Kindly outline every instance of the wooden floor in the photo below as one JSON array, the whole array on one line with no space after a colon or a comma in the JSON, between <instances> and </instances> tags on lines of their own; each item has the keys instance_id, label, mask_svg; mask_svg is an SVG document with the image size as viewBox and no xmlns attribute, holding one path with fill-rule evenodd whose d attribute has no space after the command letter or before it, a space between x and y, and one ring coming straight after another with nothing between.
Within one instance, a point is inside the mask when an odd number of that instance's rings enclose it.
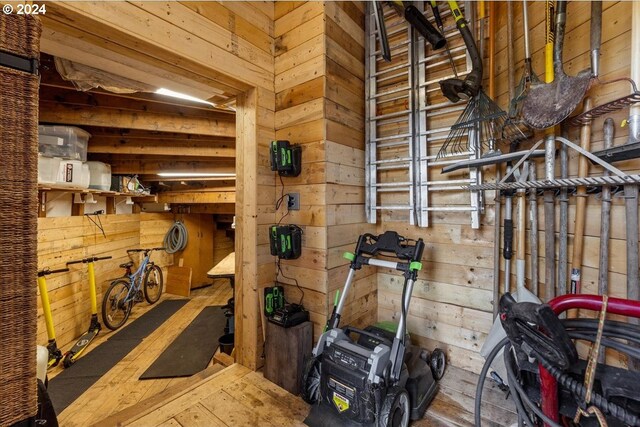
<instances>
[{"instance_id":1,"label":"wooden floor","mask_svg":"<svg viewBox=\"0 0 640 427\"><path fill-rule=\"evenodd\" d=\"M298 397L292 395L265 379L261 372L253 372L240 365L234 365L223 369L221 365L212 365L204 371L189 378L138 381L139 377L182 330L205 306L225 304L232 293L226 280L212 286L193 292L190 302L162 325L63 412L58 417L61 426L116 425L193 427L208 426L301 426L310 408ZM473 407L477 375L450 366L439 386L439 392L422 420L412 423L413 426L473 426ZM508 426L516 422L514 405L495 387L487 385L483 397L483 426ZM137 317L152 308L145 303L135 306L131 317ZM92 349L114 333L101 333ZM54 370L48 374L54 377L58 371Z\"/></svg>"},{"instance_id":2,"label":"wooden floor","mask_svg":"<svg viewBox=\"0 0 640 427\"><path fill-rule=\"evenodd\" d=\"M216 280L213 286L192 291L190 301L156 330L144 339L141 344L119 362L104 376L58 416L60 426L88 426L145 399L156 395L167 388L185 382L185 378L147 380L141 381L137 379L180 333L200 312L204 307L214 305L225 305L232 294L228 280ZM112 332L104 326L99 335L86 351L89 352L119 331ZM154 307L143 302L135 305L127 324ZM58 374L62 369L62 364L47 373L50 378ZM178 298L168 294L163 294L162 299ZM69 348L62 348L63 353Z\"/></svg>"},{"instance_id":3,"label":"wooden floor","mask_svg":"<svg viewBox=\"0 0 640 427\"><path fill-rule=\"evenodd\" d=\"M198 378L138 404L99 422L97 426L149 426L199 427L210 426L247 427L260 426L304 426L303 422L309 411L309 406L298 397L292 395L264 378L260 372L254 372L240 365L236 364L203 378ZM441 383L438 395L432 403L423 419L412 423L412 426L473 426L473 397L477 376L456 368L451 368ZM485 392L485 404L483 408L483 426L508 426L516 422L513 405L494 389L489 386Z\"/></svg>"}]
</instances>

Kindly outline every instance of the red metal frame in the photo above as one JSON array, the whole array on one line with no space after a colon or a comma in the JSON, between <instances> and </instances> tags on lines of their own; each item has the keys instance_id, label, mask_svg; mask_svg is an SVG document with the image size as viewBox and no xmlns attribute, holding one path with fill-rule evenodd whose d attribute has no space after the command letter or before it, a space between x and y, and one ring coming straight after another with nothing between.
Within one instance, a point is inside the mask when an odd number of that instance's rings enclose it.
<instances>
[{"instance_id":1,"label":"red metal frame","mask_svg":"<svg viewBox=\"0 0 640 427\"><path fill-rule=\"evenodd\" d=\"M603 303L602 296L594 295L587 295L569 294L563 296L557 297L548 302L555 313L559 314L571 309L581 309L597 311L601 311ZM554 421L559 422L559 408L557 388L557 383L554 377L545 369L541 366L539 366L540 379L541 383L541 408L544 414ZM607 313L629 316L630 317L640 318L640 301L636 301L617 298L609 298L607 304Z\"/></svg>"}]
</instances>

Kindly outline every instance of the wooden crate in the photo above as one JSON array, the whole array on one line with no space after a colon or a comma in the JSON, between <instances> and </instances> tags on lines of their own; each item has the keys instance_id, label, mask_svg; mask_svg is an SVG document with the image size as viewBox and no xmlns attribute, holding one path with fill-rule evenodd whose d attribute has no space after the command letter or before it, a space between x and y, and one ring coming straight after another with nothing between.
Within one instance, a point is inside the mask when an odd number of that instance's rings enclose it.
<instances>
[{"instance_id":1,"label":"wooden crate","mask_svg":"<svg viewBox=\"0 0 640 427\"><path fill-rule=\"evenodd\" d=\"M264 377L295 395L300 394L300 383L305 357L309 356L312 350L313 324L308 321L290 328L284 328L267 321L265 349Z\"/></svg>"}]
</instances>

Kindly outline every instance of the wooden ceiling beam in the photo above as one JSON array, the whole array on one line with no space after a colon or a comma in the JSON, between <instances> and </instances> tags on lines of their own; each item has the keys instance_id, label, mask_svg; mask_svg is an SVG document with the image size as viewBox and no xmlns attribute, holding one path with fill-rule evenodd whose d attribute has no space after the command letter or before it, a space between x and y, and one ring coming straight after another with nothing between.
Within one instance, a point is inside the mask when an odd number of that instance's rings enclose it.
<instances>
[{"instance_id":1,"label":"wooden ceiling beam","mask_svg":"<svg viewBox=\"0 0 640 427\"><path fill-rule=\"evenodd\" d=\"M88 146L88 153L99 153L121 155L141 155L176 156L209 157L235 158L236 153L235 144L230 144L225 142L206 140L179 141L168 139L136 139L92 137Z\"/></svg>"},{"instance_id":2,"label":"wooden ceiling beam","mask_svg":"<svg viewBox=\"0 0 640 427\"><path fill-rule=\"evenodd\" d=\"M224 142L230 145L235 145L235 137L215 137L204 135L154 131L131 129L94 126L84 126L83 128L96 138L111 139L121 139L123 138L127 140L142 139L173 140L186 141L211 141Z\"/></svg>"},{"instance_id":3,"label":"wooden ceiling beam","mask_svg":"<svg viewBox=\"0 0 640 427\"><path fill-rule=\"evenodd\" d=\"M236 195L235 191L222 191L220 192L214 191L208 192L192 193L170 192L158 193L158 203L185 204L198 204L202 203L211 204L235 204L236 199Z\"/></svg>"},{"instance_id":4,"label":"wooden ceiling beam","mask_svg":"<svg viewBox=\"0 0 640 427\"><path fill-rule=\"evenodd\" d=\"M162 161L154 160L133 160L123 159L119 160L115 159L107 163L111 164L112 174L123 174L156 175L163 172L203 173L218 173L231 174L235 173L235 162L223 161L216 162L216 161L199 162L179 160L177 159L172 161L166 160Z\"/></svg>"},{"instance_id":5,"label":"wooden ceiling beam","mask_svg":"<svg viewBox=\"0 0 640 427\"><path fill-rule=\"evenodd\" d=\"M161 156L180 156L203 157L222 157L235 158L236 154L235 146L224 142L212 141L173 141L170 139L163 140L153 139L134 139L128 140L124 138L118 139L112 138L92 137L88 149L88 153L120 154L147 154Z\"/></svg>"},{"instance_id":6,"label":"wooden ceiling beam","mask_svg":"<svg viewBox=\"0 0 640 427\"><path fill-rule=\"evenodd\" d=\"M133 114L129 111L118 109L110 109L98 107L90 108L69 107L59 104L55 105L47 105L47 108L41 108L39 121L47 123L112 127L145 130L184 133L226 137L235 137L235 121L224 121L195 117L180 117L173 115L158 113Z\"/></svg>"},{"instance_id":7,"label":"wooden ceiling beam","mask_svg":"<svg viewBox=\"0 0 640 427\"><path fill-rule=\"evenodd\" d=\"M195 205L189 205L189 213L214 214L235 214L235 204L197 204Z\"/></svg>"},{"instance_id":8,"label":"wooden ceiling beam","mask_svg":"<svg viewBox=\"0 0 640 427\"><path fill-rule=\"evenodd\" d=\"M185 182L181 185L176 185L169 187L161 188L161 186L157 187L160 193L170 193L174 194L185 193L196 193L219 192L235 192L235 186L230 186L210 187L200 188L196 186L197 182L192 181L190 182Z\"/></svg>"},{"instance_id":9,"label":"wooden ceiling beam","mask_svg":"<svg viewBox=\"0 0 640 427\"><path fill-rule=\"evenodd\" d=\"M204 99L220 96L227 98L233 97L239 93L238 89L213 78L212 74L195 73L159 58L150 57L143 52L134 50L133 45L121 45L101 36L94 35L84 28L77 28L62 20L53 19L54 11L42 17L44 25L41 40L41 50L46 53L96 68L159 88L163 87ZM105 25L97 23L98 28Z\"/></svg>"},{"instance_id":10,"label":"wooden ceiling beam","mask_svg":"<svg viewBox=\"0 0 640 427\"><path fill-rule=\"evenodd\" d=\"M146 12L134 5L125 2L113 3L102 3L55 2L47 10L46 19L52 19L103 38L121 46L129 46L138 53L131 52L128 56L144 55L169 64L174 64L184 69L197 70L198 73L236 89L236 94L248 90L252 85L270 88L273 84L273 74L261 69L250 62L234 56L224 49L198 37L194 37L191 33L172 24L159 17ZM222 62L217 58L226 58Z\"/></svg>"},{"instance_id":11,"label":"wooden ceiling beam","mask_svg":"<svg viewBox=\"0 0 640 427\"><path fill-rule=\"evenodd\" d=\"M53 105L58 104L64 105L72 108L76 107L83 108L99 108L114 109L144 114L149 113L156 113L173 115L177 117L199 117L230 122L235 120L235 115L223 114L210 110L187 108L178 105L164 104L132 99L89 92L73 91L65 89L42 86L40 92L40 108L46 109Z\"/></svg>"},{"instance_id":12,"label":"wooden ceiling beam","mask_svg":"<svg viewBox=\"0 0 640 427\"><path fill-rule=\"evenodd\" d=\"M174 183L178 182L191 182L196 181L205 185L215 186L218 185L235 185L235 178L227 176L225 177L193 177L189 178L171 177L161 177L157 175L139 175L138 176L140 180L147 182L160 182L166 184L170 186Z\"/></svg>"}]
</instances>

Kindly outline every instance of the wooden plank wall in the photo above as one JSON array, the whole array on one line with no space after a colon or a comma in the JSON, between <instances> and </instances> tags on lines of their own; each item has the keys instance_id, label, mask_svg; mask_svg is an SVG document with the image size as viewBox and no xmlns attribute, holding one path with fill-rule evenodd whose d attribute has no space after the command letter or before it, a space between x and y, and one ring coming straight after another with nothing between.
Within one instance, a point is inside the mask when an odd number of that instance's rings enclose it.
<instances>
[{"instance_id":1,"label":"wooden plank wall","mask_svg":"<svg viewBox=\"0 0 640 427\"><path fill-rule=\"evenodd\" d=\"M430 348L437 346L447 350L450 364L477 372L481 369L483 361L478 352L492 323L493 209L493 193L487 192L485 212L480 230L471 230L468 215L432 215L430 228L422 229L406 225L400 213L385 214L380 224L381 230L393 229L411 238L421 237L427 242L422 272L415 288L410 310L409 329L418 342ZM604 2L602 48L600 78L606 80L629 75L630 23L631 2ZM589 2L571 1L568 6L564 59L566 73L570 75L589 67ZM616 198L612 211L612 234L609 272L610 296L626 296L625 235L624 201ZM583 292L596 293L600 224L600 201L591 195L588 199L583 264ZM497 2L496 65L496 100L506 110L508 101L506 2ZM378 315L382 319L398 318L402 278L388 271L378 273L379 299ZM530 2L529 7L529 21L534 71L543 76L544 2ZM521 2L514 2L515 26L516 84L520 77L524 56ZM628 93L625 85L596 85L589 92L597 105ZM539 289L544 290L544 235L542 201L539 197ZM591 150L602 149L602 126L604 117L593 121ZM622 119L628 114L628 110L612 114L616 122L615 146L626 141L627 131L619 126ZM570 201L569 220L569 256L571 258L575 201L573 196ZM464 193L448 194L449 203L457 204L469 197ZM577 175L577 155L572 153L569 168L571 176ZM620 165L624 170L638 170L638 161ZM530 289L530 255L527 243L527 285ZM578 142L578 129L572 127L569 134L571 140ZM590 166L590 174L601 175L601 168ZM543 176L543 166L539 164L538 177ZM560 216L556 205L556 224ZM493 171L487 169L489 181ZM514 202L514 219L517 210Z\"/></svg>"},{"instance_id":2,"label":"wooden plank wall","mask_svg":"<svg viewBox=\"0 0 640 427\"><path fill-rule=\"evenodd\" d=\"M106 215L101 217L106 237L85 217L38 218L38 268L60 269L65 267L65 262L93 255L98 256L112 256L112 259L96 262L95 267L99 314L101 309L102 297L112 279L122 276L123 271L117 266L129 260L125 250L132 248L161 246L164 234L172 222L172 214L142 214ZM83 333L89 327L90 311L89 291L86 264L70 265L70 272L47 276L47 283L57 341L60 347L70 343ZM47 334L39 296L38 301L38 329L37 342L42 345L47 343ZM155 253L152 258L162 267L166 277L166 266L173 264L173 256L163 253Z\"/></svg>"},{"instance_id":3,"label":"wooden plank wall","mask_svg":"<svg viewBox=\"0 0 640 427\"><path fill-rule=\"evenodd\" d=\"M213 243L213 265L215 265L225 258L229 253L234 252L234 241L227 233L224 229L220 229L216 227L214 230Z\"/></svg>"},{"instance_id":4,"label":"wooden plank wall","mask_svg":"<svg viewBox=\"0 0 640 427\"><path fill-rule=\"evenodd\" d=\"M320 334L332 305L334 290L344 282L348 263L340 257L345 250L352 250L363 221L364 185L363 81L364 37L363 4L351 2L275 2L275 45L276 137L302 145L302 174L295 178L283 178L284 192L300 192L301 211L291 211L283 221L300 225L303 229L303 254L299 259L281 262L284 275L297 279L304 292L303 304L310 311L316 337ZM345 321L356 321L368 316L376 317L375 281L372 276L361 276L357 288L368 303L356 303L353 297L345 312ZM290 302L297 302L301 294L294 286L287 286L285 292ZM260 229L261 240L267 238L267 229ZM287 212L282 208L275 217L279 218Z\"/></svg>"},{"instance_id":5,"label":"wooden plank wall","mask_svg":"<svg viewBox=\"0 0 640 427\"><path fill-rule=\"evenodd\" d=\"M158 86L174 81L183 87L193 85L202 93L226 97L237 96L236 137L237 205L237 252L236 261L238 292L236 302L238 335L243 337L236 342L237 362L254 369L258 368L262 345L259 318L258 287L267 284L266 277L273 277L273 261L268 255L268 244L263 240L255 244L259 224L273 223L274 176L268 172L268 142L275 138L274 125L275 98L274 87L274 3L266 1L253 2L173 2L169 3L131 2L91 4L84 2L60 2L50 6L43 20L49 44L54 44L56 31L73 35L87 42L86 49L74 48L75 61L84 56L103 64L102 69L119 74L135 72L137 77Z\"/></svg>"},{"instance_id":6,"label":"wooden plank wall","mask_svg":"<svg viewBox=\"0 0 640 427\"><path fill-rule=\"evenodd\" d=\"M326 203L327 214L328 282L328 314L332 309L336 290L342 288L348 272L348 261L341 256L347 251L353 252L359 236L366 232L375 232L375 225L367 223L364 214L364 69L365 43L364 20L365 4L361 2L326 2L326 76L325 105L327 180ZM373 323L377 320L377 283L374 268L363 268L358 272L342 316L342 322L360 327Z\"/></svg>"}]
</instances>

